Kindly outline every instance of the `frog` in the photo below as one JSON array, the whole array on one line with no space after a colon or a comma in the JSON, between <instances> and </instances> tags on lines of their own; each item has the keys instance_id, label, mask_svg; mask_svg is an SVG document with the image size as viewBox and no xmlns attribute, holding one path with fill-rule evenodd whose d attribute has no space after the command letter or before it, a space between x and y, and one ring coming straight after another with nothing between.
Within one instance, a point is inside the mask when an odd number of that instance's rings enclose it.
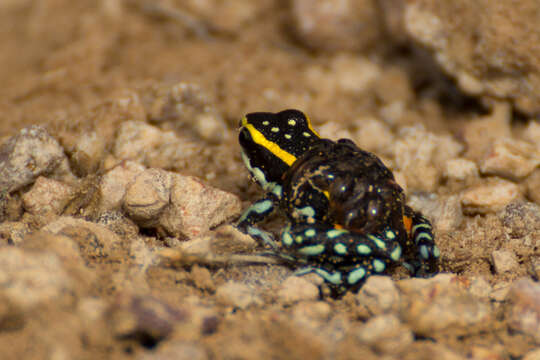
<instances>
[{"instance_id":1,"label":"frog","mask_svg":"<svg viewBox=\"0 0 540 360\"><path fill-rule=\"evenodd\" d=\"M372 274L389 274L394 267L401 264L415 277L430 277L439 271L440 251L436 244L431 223L426 217L406 204L405 194L392 172L375 154L361 149L350 139L331 140L321 137L314 129L308 116L300 110L289 109L278 112L253 112L243 117L239 124L239 139L242 160L251 177L264 190L264 195L245 210L236 223L237 228L270 249L270 253L297 268L296 275L315 273L337 294L359 289ZM286 215L287 222L277 240L273 234L256 226L278 210Z\"/></svg>"}]
</instances>

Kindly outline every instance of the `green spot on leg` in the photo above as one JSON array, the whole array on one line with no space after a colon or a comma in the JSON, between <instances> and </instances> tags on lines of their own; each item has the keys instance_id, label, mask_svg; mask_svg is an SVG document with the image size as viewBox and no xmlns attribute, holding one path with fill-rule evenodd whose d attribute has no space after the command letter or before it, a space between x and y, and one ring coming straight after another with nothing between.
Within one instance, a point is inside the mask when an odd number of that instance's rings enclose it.
<instances>
[{"instance_id":1,"label":"green spot on leg","mask_svg":"<svg viewBox=\"0 0 540 360\"><path fill-rule=\"evenodd\" d=\"M335 238L343 234L347 233L347 231L339 229L333 229L328 231L327 232L327 237L331 239Z\"/></svg>"},{"instance_id":2,"label":"green spot on leg","mask_svg":"<svg viewBox=\"0 0 540 360\"><path fill-rule=\"evenodd\" d=\"M333 284L337 285L341 283L341 274L340 272L336 272L332 274L325 270L316 268L318 269L315 269L315 273L316 273L320 276L326 281Z\"/></svg>"},{"instance_id":3,"label":"green spot on leg","mask_svg":"<svg viewBox=\"0 0 540 360\"><path fill-rule=\"evenodd\" d=\"M340 243L338 243L334 245L334 250L336 254L343 255L347 254L347 248L344 244Z\"/></svg>"},{"instance_id":4,"label":"green spot on leg","mask_svg":"<svg viewBox=\"0 0 540 360\"><path fill-rule=\"evenodd\" d=\"M297 210L298 212L299 213L307 217L314 217L315 215L315 211L312 206L307 206L303 208Z\"/></svg>"},{"instance_id":5,"label":"green spot on leg","mask_svg":"<svg viewBox=\"0 0 540 360\"><path fill-rule=\"evenodd\" d=\"M364 277L366 273L365 269L362 267L360 267L350 272L347 277L347 282L351 285L356 283Z\"/></svg>"},{"instance_id":6,"label":"green spot on leg","mask_svg":"<svg viewBox=\"0 0 540 360\"><path fill-rule=\"evenodd\" d=\"M371 249L368 245L362 244L361 244L357 246L357 252L362 255L369 255L371 253Z\"/></svg>"},{"instance_id":7,"label":"green spot on leg","mask_svg":"<svg viewBox=\"0 0 540 360\"><path fill-rule=\"evenodd\" d=\"M287 231L285 232L284 232L282 236L282 240L283 244L287 246L291 246L293 243L293 239L289 232Z\"/></svg>"},{"instance_id":8,"label":"green spot on leg","mask_svg":"<svg viewBox=\"0 0 540 360\"><path fill-rule=\"evenodd\" d=\"M386 267L385 263L382 261L378 259L374 259L373 262L373 266L375 271L379 273L384 271Z\"/></svg>"},{"instance_id":9,"label":"green spot on leg","mask_svg":"<svg viewBox=\"0 0 540 360\"><path fill-rule=\"evenodd\" d=\"M368 238L375 243L375 244L379 249L386 250L386 243L377 237L372 235L368 235Z\"/></svg>"},{"instance_id":10,"label":"green spot on leg","mask_svg":"<svg viewBox=\"0 0 540 360\"><path fill-rule=\"evenodd\" d=\"M281 199L282 195L282 186L277 184L273 187L272 192L272 193L276 195L277 197Z\"/></svg>"},{"instance_id":11,"label":"green spot on leg","mask_svg":"<svg viewBox=\"0 0 540 360\"><path fill-rule=\"evenodd\" d=\"M306 246L299 249L299 252L304 255L309 256L315 256L319 255L325 251L325 249L324 245L320 244L316 245L308 246Z\"/></svg>"},{"instance_id":12,"label":"green spot on leg","mask_svg":"<svg viewBox=\"0 0 540 360\"><path fill-rule=\"evenodd\" d=\"M295 242L299 244L301 244L303 241L303 237L299 235L298 234L295 238Z\"/></svg>"},{"instance_id":13,"label":"green spot on leg","mask_svg":"<svg viewBox=\"0 0 540 360\"><path fill-rule=\"evenodd\" d=\"M314 237L316 235L316 231L313 229L309 229L304 232L304 233L306 237Z\"/></svg>"},{"instance_id":14,"label":"green spot on leg","mask_svg":"<svg viewBox=\"0 0 540 360\"><path fill-rule=\"evenodd\" d=\"M429 257L428 249L426 245L422 245L421 247L420 245L420 253L423 259L428 259Z\"/></svg>"},{"instance_id":15,"label":"green spot on leg","mask_svg":"<svg viewBox=\"0 0 540 360\"><path fill-rule=\"evenodd\" d=\"M395 249L391 251L390 257L392 260L397 262L401 258L402 250L400 245L397 245Z\"/></svg>"},{"instance_id":16,"label":"green spot on leg","mask_svg":"<svg viewBox=\"0 0 540 360\"><path fill-rule=\"evenodd\" d=\"M439 258L440 256L440 252L439 248L435 245L433 247L433 255L435 258Z\"/></svg>"},{"instance_id":17,"label":"green spot on leg","mask_svg":"<svg viewBox=\"0 0 540 360\"><path fill-rule=\"evenodd\" d=\"M420 223L413 226L411 232L412 230L412 233L416 232L417 230L421 228L426 229L431 229L431 225L427 223Z\"/></svg>"},{"instance_id":18,"label":"green spot on leg","mask_svg":"<svg viewBox=\"0 0 540 360\"><path fill-rule=\"evenodd\" d=\"M386 234L385 234L387 238L391 240L395 238L395 235L394 231L388 230L390 231L386 231Z\"/></svg>"},{"instance_id":19,"label":"green spot on leg","mask_svg":"<svg viewBox=\"0 0 540 360\"><path fill-rule=\"evenodd\" d=\"M256 203L251 206L251 209L259 214L266 212L272 208L272 201L270 200L265 200Z\"/></svg>"},{"instance_id":20,"label":"green spot on leg","mask_svg":"<svg viewBox=\"0 0 540 360\"><path fill-rule=\"evenodd\" d=\"M417 244L421 241L419 240L425 239L430 242L433 240L432 236L431 236L427 233L423 232L419 234L414 239L416 244Z\"/></svg>"}]
</instances>

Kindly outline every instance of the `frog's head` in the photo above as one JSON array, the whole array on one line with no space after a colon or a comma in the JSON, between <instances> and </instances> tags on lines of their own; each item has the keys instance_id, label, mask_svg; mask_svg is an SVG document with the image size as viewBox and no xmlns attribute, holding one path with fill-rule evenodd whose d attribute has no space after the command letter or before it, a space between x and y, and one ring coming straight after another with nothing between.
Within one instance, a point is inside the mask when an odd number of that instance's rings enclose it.
<instances>
[{"instance_id":1,"label":"frog's head","mask_svg":"<svg viewBox=\"0 0 540 360\"><path fill-rule=\"evenodd\" d=\"M286 110L276 113L260 112L247 114L240 122L239 142L242 147L242 158L247 168L258 183L267 190L275 184L280 184L282 176L287 170L313 143L319 139L319 135L314 131L307 116L298 110Z\"/></svg>"}]
</instances>

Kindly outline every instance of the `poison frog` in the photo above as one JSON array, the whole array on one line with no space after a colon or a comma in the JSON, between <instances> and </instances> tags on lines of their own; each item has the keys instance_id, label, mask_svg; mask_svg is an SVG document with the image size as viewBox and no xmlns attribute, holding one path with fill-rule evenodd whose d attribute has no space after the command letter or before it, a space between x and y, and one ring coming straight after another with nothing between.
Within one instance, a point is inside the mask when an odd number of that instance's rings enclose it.
<instances>
[{"instance_id":1,"label":"poison frog","mask_svg":"<svg viewBox=\"0 0 540 360\"><path fill-rule=\"evenodd\" d=\"M397 183L393 174L376 155L361 149L348 139L332 140L321 138L313 128L309 119L303 112L291 109L276 113L260 112L247 114L240 122L239 141L242 149L241 156L251 176L265 190L265 195L246 209L237 222L237 227L271 249L272 253L298 267L297 275L313 272L321 277L338 293L359 289L370 275L388 273L395 264L403 264L413 276L429 276L437 272L440 252L434 241L431 224L425 216L406 205L404 191ZM280 241L276 241L272 234L255 226L277 209L281 209L287 215L288 223L281 232Z\"/></svg>"}]
</instances>

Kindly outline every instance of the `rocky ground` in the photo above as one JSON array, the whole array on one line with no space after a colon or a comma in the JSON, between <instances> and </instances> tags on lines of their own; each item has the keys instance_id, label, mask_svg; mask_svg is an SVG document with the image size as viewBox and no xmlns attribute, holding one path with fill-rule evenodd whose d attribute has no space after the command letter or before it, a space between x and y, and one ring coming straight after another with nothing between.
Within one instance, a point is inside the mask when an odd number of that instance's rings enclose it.
<instances>
[{"instance_id":1,"label":"rocky ground","mask_svg":"<svg viewBox=\"0 0 540 360\"><path fill-rule=\"evenodd\" d=\"M540 10L537 1L329 0L148 1L144 0L5 0L0 3L0 345L3 359L373 359L540 359L540 28ZM287 266L267 264L242 265L237 262L262 248L229 225L260 192L241 163L236 137L238 120L246 113L298 107L309 114L321 135L331 138L347 137L383 158L407 193L410 205L431 218L441 253L441 274L429 279L414 279L398 269L392 276L372 276L360 291L334 300L315 276L295 277ZM279 219L268 227L279 229Z\"/></svg>"}]
</instances>

